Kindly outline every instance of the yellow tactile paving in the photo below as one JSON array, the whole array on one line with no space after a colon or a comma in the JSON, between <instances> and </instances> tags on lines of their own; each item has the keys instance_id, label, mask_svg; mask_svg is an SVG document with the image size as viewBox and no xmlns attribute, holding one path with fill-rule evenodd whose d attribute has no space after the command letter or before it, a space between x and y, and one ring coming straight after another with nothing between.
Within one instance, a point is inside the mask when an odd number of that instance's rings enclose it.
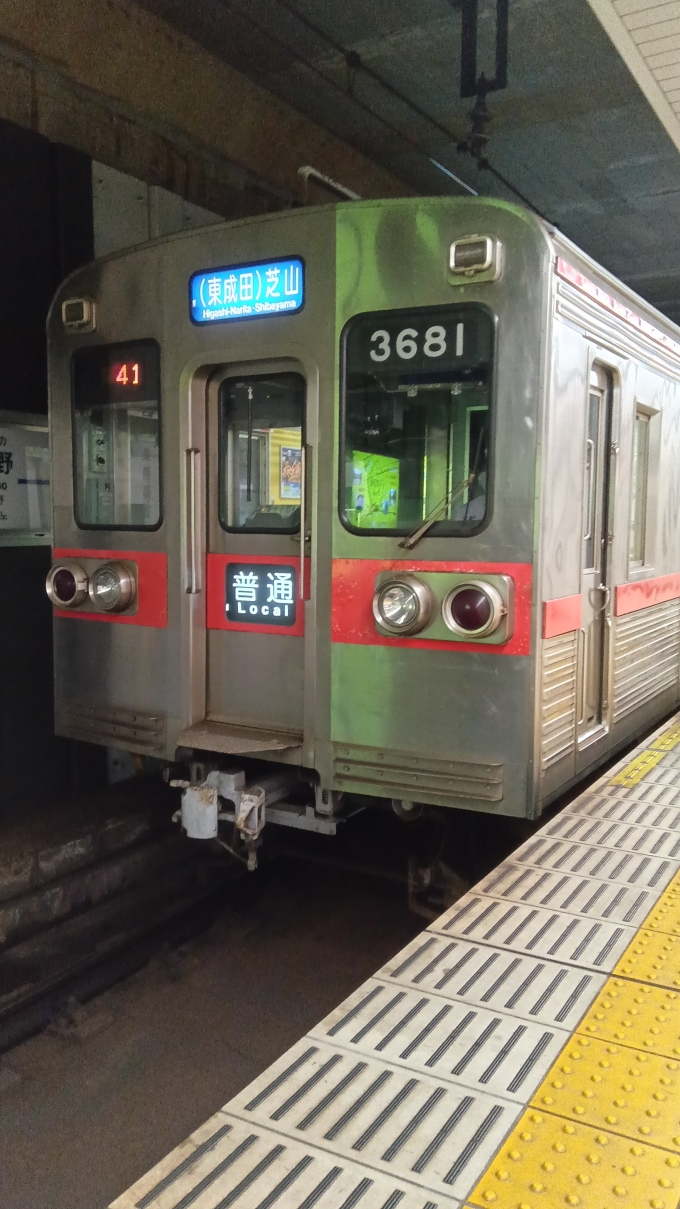
<instances>
[{"instance_id":1,"label":"yellow tactile paving","mask_svg":"<svg viewBox=\"0 0 680 1209\"><path fill-rule=\"evenodd\" d=\"M674 1150L680 1150L680 1061L577 1035L571 1040L531 1100L536 1108L624 1135L630 1138Z\"/></svg>"},{"instance_id":2,"label":"yellow tactile paving","mask_svg":"<svg viewBox=\"0 0 680 1209\"><path fill-rule=\"evenodd\" d=\"M627 976L643 982L649 982L672 988L680 988L680 937L646 929L640 930L613 970L613 976Z\"/></svg>"},{"instance_id":3,"label":"yellow tactile paving","mask_svg":"<svg viewBox=\"0 0 680 1209\"><path fill-rule=\"evenodd\" d=\"M680 726L674 726L665 731L658 739L649 745L649 750L660 751L666 752L672 750L680 741Z\"/></svg>"},{"instance_id":4,"label":"yellow tactile paving","mask_svg":"<svg viewBox=\"0 0 680 1209\"><path fill-rule=\"evenodd\" d=\"M636 786L664 757L665 751L647 749L642 752L609 782L610 785L618 785L628 788ZM659 742L665 737L660 735Z\"/></svg>"},{"instance_id":5,"label":"yellow tactile paving","mask_svg":"<svg viewBox=\"0 0 680 1209\"><path fill-rule=\"evenodd\" d=\"M680 1058L680 992L624 979L610 979L605 985L593 1006L577 1028L579 1033L613 1043L619 1043L670 1058Z\"/></svg>"},{"instance_id":6,"label":"yellow tactile paving","mask_svg":"<svg viewBox=\"0 0 680 1209\"><path fill-rule=\"evenodd\" d=\"M555 1209L564 1205L590 1209L611 1209L622 1204L637 1209L680 1209L680 904L680 872L654 906L590 1009L531 1101L531 1105L468 1198L469 1205L509 1209ZM636 786L680 743L680 724L661 733L608 783L629 788Z\"/></svg>"},{"instance_id":7,"label":"yellow tactile paving","mask_svg":"<svg viewBox=\"0 0 680 1209\"><path fill-rule=\"evenodd\" d=\"M654 930L680 936L680 874L676 874L661 897L644 921L643 925L645 929Z\"/></svg>"},{"instance_id":8,"label":"yellow tactile paving","mask_svg":"<svg viewBox=\"0 0 680 1209\"><path fill-rule=\"evenodd\" d=\"M563 1206L593 1209L676 1209L680 1195L680 1157L652 1146L584 1125L567 1122L551 1114L527 1110L468 1199L470 1205L489 1209L559 1209Z\"/></svg>"}]
</instances>

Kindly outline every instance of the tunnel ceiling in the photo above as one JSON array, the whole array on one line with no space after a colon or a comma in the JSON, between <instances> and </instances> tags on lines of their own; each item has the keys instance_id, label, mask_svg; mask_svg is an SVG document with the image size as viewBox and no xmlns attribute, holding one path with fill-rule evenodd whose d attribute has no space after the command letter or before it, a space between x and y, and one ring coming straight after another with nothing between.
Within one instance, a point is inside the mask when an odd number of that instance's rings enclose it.
<instances>
[{"instance_id":1,"label":"tunnel ceiling","mask_svg":"<svg viewBox=\"0 0 680 1209\"><path fill-rule=\"evenodd\" d=\"M509 0L508 88L488 95L492 119L487 154L491 167L578 244L676 321L680 320L680 155L585 0ZM140 0L147 8L267 89L388 168L420 194L459 194L464 191L442 168L478 192L518 200L494 172L480 171L471 157L456 150L457 141L466 136L472 100L460 100L460 0L348 0L330 5L326 0ZM494 75L495 3L480 0L478 70ZM349 68L343 51L358 52L361 62L433 119L429 121L362 69Z\"/></svg>"}]
</instances>

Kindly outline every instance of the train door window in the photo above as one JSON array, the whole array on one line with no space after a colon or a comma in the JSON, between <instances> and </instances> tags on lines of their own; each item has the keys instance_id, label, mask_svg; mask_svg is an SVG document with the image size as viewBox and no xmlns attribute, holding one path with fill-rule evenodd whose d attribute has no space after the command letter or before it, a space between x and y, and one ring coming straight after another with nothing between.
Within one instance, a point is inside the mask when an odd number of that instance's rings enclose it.
<instances>
[{"instance_id":1,"label":"train door window","mask_svg":"<svg viewBox=\"0 0 680 1209\"><path fill-rule=\"evenodd\" d=\"M480 531L490 513L491 399L494 323L487 309L475 306L454 306L361 315L350 321L343 334L343 384L341 440L340 511L345 527L360 534L407 533L432 515L431 536L466 535Z\"/></svg>"},{"instance_id":2,"label":"train door window","mask_svg":"<svg viewBox=\"0 0 680 1209\"><path fill-rule=\"evenodd\" d=\"M72 383L74 462L74 505L76 522L80 528L123 529L157 529L161 522L160 466L160 349L154 340L79 349L72 359Z\"/></svg>"},{"instance_id":3,"label":"train door window","mask_svg":"<svg viewBox=\"0 0 680 1209\"><path fill-rule=\"evenodd\" d=\"M300 528L302 451L306 386L301 374L285 372L265 375L232 377L224 380L219 390L219 516L222 527L229 531L248 531L294 533Z\"/></svg>"},{"instance_id":4,"label":"train door window","mask_svg":"<svg viewBox=\"0 0 680 1209\"><path fill-rule=\"evenodd\" d=\"M585 455L582 514L584 523L581 580L581 626L579 632L579 688L578 735L580 744L590 743L606 730L608 672L607 609L610 593L609 583L611 572L608 562L609 517L613 514L613 477L611 473L611 436L613 416L614 383L611 371L596 363L591 372L586 406Z\"/></svg>"},{"instance_id":5,"label":"train door window","mask_svg":"<svg viewBox=\"0 0 680 1209\"><path fill-rule=\"evenodd\" d=\"M605 396L603 390L591 387L588 399L586 449L585 469L586 479L584 504L585 508L584 553L583 569L595 569L599 567L601 553L598 529L598 522L602 501L598 486Z\"/></svg>"},{"instance_id":6,"label":"train door window","mask_svg":"<svg viewBox=\"0 0 680 1209\"><path fill-rule=\"evenodd\" d=\"M651 415L637 407L634 420L631 477L631 500L629 542L629 567L634 568L644 565L646 560L646 543L649 473Z\"/></svg>"}]
</instances>

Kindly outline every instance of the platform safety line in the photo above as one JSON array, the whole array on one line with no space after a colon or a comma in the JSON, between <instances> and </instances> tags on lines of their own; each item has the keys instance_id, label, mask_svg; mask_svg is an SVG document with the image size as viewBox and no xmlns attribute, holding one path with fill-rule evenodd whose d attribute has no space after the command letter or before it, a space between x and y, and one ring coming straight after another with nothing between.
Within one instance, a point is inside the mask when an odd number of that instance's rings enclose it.
<instances>
[{"instance_id":1,"label":"platform safety line","mask_svg":"<svg viewBox=\"0 0 680 1209\"><path fill-rule=\"evenodd\" d=\"M640 934L656 937L662 944L680 939L680 876L678 872L645 920L589 1010L584 1015L522 1115L467 1199L470 1208L517 1209L552 1209L561 1204L589 1209L613 1209L613 1205L627 1205L634 1209L676 1209L680 1199L680 989L671 989L669 982L680 988L680 956L669 966L653 962L645 974L661 986L630 976L631 961L640 951Z\"/></svg>"},{"instance_id":2,"label":"platform safety line","mask_svg":"<svg viewBox=\"0 0 680 1209\"><path fill-rule=\"evenodd\" d=\"M549 1209L564 1204L590 1209L606 1209L625 1202L635 1209L677 1209L680 1190L680 1123L677 1133L658 1133L646 1119L636 1128L613 1120L617 1109L611 1105L597 1120L588 1113L592 1082L601 1079L606 1088L612 1083L599 1064L611 1063L617 1055L589 1049L592 1002L520 1119L464 1202L471 1207L494 1205L494 1209ZM613 1003L621 982L639 992L643 1000L650 988L639 981L641 974L632 964L646 961L644 976L650 982L680 986L680 945L680 871L662 891L613 971L625 978L610 978L594 1001ZM637 789L680 742L678 714L645 741L644 749L600 778L588 791L592 796L610 786ZM627 1075L652 1098L658 1095L678 1098L675 1054L643 1067L650 1053L640 1047L649 1039L636 1036L626 1027L623 1048L609 1045L626 1059L637 1062L637 1075ZM573 1098L573 1069L579 1070L578 1102L565 1108L566 1099ZM602 1163L603 1147L608 1147L609 1162ZM674 1046L680 1059L680 1029ZM672 996L680 993L669 989L661 993ZM648 1075L638 1084L639 1070ZM675 1000L665 999L663 1009ZM670 1080L669 1091L661 1080ZM669 915L672 903L678 909ZM585 1165L578 1171L579 1158Z\"/></svg>"},{"instance_id":3,"label":"platform safety line","mask_svg":"<svg viewBox=\"0 0 680 1209\"><path fill-rule=\"evenodd\" d=\"M650 749L656 751L669 751L676 747L680 742L680 725L668 729L655 741L648 744Z\"/></svg>"},{"instance_id":4,"label":"platform safety line","mask_svg":"<svg viewBox=\"0 0 680 1209\"><path fill-rule=\"evenodd\" d=\"M609 780L610 785L618 785L628 788L638 785L651 770L662 761L667 751L662 750L655 750L647 749L642 752L619 773Z\"/></svg>"},{"instance_id":5,"label":"platform safety line","mask_svg":"<svg viewBox=\"0 0 680 1209\"><path fill-rule=\"evenodd\" d=\"M651 750L655 751L660 750L665 753L672 750L680 740L680 710L664 722L646 738L634 755L633 760L644 751ZM608 769L601 777L588 788L587 793L592 794L606 786L625 769L631 761L629 752L612 768Z\"/></svg>"},{"instance_id":6,"label":"platform safety line","mask_svg":"<svg viewBox=\"0 0 680 1209\"><path fill-rule=\"evenodd\" d=\"M634 1209L676 1209L680 1203L680 871L657 898L610 977L574 1029L569 1040L475 1187L464 1198L467 1209L553 1209L564 1204L582 1209L614 1209L614 1205L627 1205ZM648 739L643 750L592 785L591 794L608 786L636 789L680 742L678 715ZM615 1014L620 1018L615 1029L608 1021Z\"/></svg>"}]
</instances>

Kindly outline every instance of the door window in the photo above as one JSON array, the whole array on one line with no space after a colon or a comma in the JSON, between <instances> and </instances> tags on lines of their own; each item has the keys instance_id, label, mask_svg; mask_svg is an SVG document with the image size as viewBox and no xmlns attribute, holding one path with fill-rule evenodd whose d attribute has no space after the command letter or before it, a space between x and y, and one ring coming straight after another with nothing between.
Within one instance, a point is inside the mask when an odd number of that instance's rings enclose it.
<instances>
[{"instance_id":1,"label":"door window","mask_svg":"<svg viewBox=\"0 0 680 1209\"><path fill-rule=\"evenodd\" d=\"M583 565L584 569L599 569L601 545L598 529L598 520L601 513L600 464L601 422L603 411L603 394L599 391L591 391L589 395L586 446L586 466L585 509L584 552Z\"/></svg>"},{"instance_id":2,"label":"door window","mask_svg":"<svg viewBox=\"0 0 680 1209\"><path fill-rule=\"evenodd\" d=\"M72 368L74 454L75 520L80 528L125 529L157 529L161 522L160 464L160 350L154 340L82 349L74 354Z\"/></svg>"},{"instance_id":3,"label":"door window","mask_svg":"<svg viewBox=\"0 0 680 1209\"><path fill-rule=\"evenodd\" d=\"M349 322L344 335L344 374L340 511L344 526L360 534L407 533L430 516L435 517L430 536L465 535L480 531L490 510L489 459L491 440L491 402L493 319L483 308L453 306L362 315Z\"/></svg>"},{"instance_id":4,"label":"door window","mask_svg":"<svg viewBox=\"0 0 680 1209\"><path fill-rule=\"evenodd\" d=\"M608 518L612 515L614 482L611 474L613 387L611 374L599 365L594 365L587 399L585 465L583 497L583 558L581 580L582 602L582 622L579 634L581 671L580 676L580 706L578 716L578 735L580 745L589 742L606 726L608 673L607 610L609 600L608 531Z\"/></svg>"},{"instance_id":5,"label":"door window","mask_svg":"<svg viewBox=\"0 0 680 1209\"><path fill-rule=\"evenodd\" d=\"M650 416L636 409L634 424L633 438L631 489L631 508L629 538L629 563L631 567L642 566L645 562L645 542L647 523L647 507L649 468L650 428Z\"/></svg>"},{"instance_id":6,"label":"door window","mask_svg":"<svg viewBox=\"0 0 680 1209\"><path fill-rule=\"evenodd\" d=\"M268 375L230 377L224 380L219 390L219 516L222 527L229 531L253 531L277 533L296 533L300 526L302 475L302 453L305 393L305 381L300 374L288 372Z\"/></svg>"}]
</instances>

